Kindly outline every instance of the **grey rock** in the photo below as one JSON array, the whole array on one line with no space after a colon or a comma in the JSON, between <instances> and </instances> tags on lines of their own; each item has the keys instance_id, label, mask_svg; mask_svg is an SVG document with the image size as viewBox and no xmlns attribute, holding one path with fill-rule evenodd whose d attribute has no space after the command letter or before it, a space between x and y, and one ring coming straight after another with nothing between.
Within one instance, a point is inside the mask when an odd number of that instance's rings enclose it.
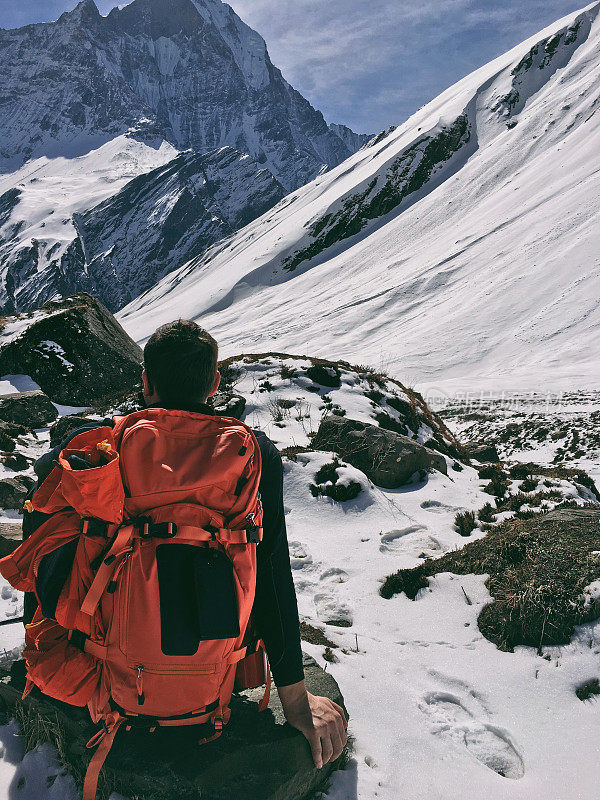
<instances>
[{"instance_id":1,"label":"grey rock","mask_svg":"<svg viewBox=\"0 0 600 800\"><path fill-rule=\"evenodd\" d=\"M229 146L205 155L189 152L181 154L166 164L132 180L119 192L92 209L76 215L74 219L78 236L69 246L61 261L61 292L68 295L84 290L96 297L111 311L116 311L153 285L168 272L202 254L212 245L264 213L285 195L284 189L268 170L261 167L251 158ZM17 293L20 308L30 307L56 293L56 281L49 281L43 289L37 275L21 283Z\"/></svg>"},{"instance_id":2,"label":"grey rock","mask_svg":"<svg viewBox=\"0 0 600 800\"><path fill-rule=\"evenodd\" d=\"M141 377L142 350L130 338L103 305L89 295L78 295L66 299L49 303L40 310L14 320L20 324L31 321L17 337L5 337L0 343L0 374L25 374L30 376L54 402L69 405L89 406L115 394L123 394L135 388ZM0 405L0 419L4 416ZM8 317L7 325L13 321Z\"/></svg>"},{"instance_id":3,"label":"grey rock","mask_svg":"<svg viewBox=\"0 0 600 800\"><path fill-rule=\"evenodd\" d=\"M11 523L0 523L0 558L3 558L13 552L20 544L22 540L22 531L21 524Z\"/></svg>"},{"instance_id":4,"label":"grey rock","mask_svg":"<svg viewBox=\"0 0 600 800\"><path fill-rule=\"evenodd\" d=\"M57 418L58 412L50 399L42 390L31 391L11 394L0 397L0 419L6 422L32 429L43 427ZM2 374L19 372L17 370L3 369L1 365ZM2 352L0 348L0 364L2 364ZM29 374L24 370L20 370L24 374Z\"/></svg>"},{"instance_id":5,"label":"grey rock","mask_svg":"<svg viewBox=\"0 0 600 800\"><path fill-rule=\"evenodd\" d=\"M50 446L54 447L59 444L72 432L88 423L93 422L97 423L97 420L93 420L87 417L76 415L66 415L59 418L50 429Z\"/></svg>"},{"instance_id":6,"label":"grey rock","mask_svg":"<svg viewBox=\"0 0 600 800\"><path fill-rule=\"evenodd\" d=\"M393 489L406 484L417 471L435 469L447 475L447 465L444 457L406 436L366 423L333 415L327 415L322 420L316 435L312 441L312 447L321 450L334 451L351 464L362 471L378 486Z\"/></svg>"},{"instance_id":7,"label":"grey rock","mask_svg":"<svg viewBox=\"0 0 600 800\"><path fill-rule=\"evenodd\" d=\"M13 478L8 478L0 479L0 508L21 510L22 506L26 499L28 492L36 482L31 477L24 475L20 475Z\"/></svg>"},{"instance_id":8,"label":"grey rock","mask_svg":"<svg viewBox=\"0 0 600 800\"><path fill-rule=\"evenodd\" d=\"M19 452L8 452L0 453L0 459L5 466L15 471L23 471L29 469L33 461L32 459Z\"/></svg>"},{"instance_id":9,"label":"grey rock","mask_svg":"<svg viewBox=\"0 0 600 800\"><path fill-rule=\"evenodd\" d=\"M211 399L211 404L217 414L224 416L229 416L241 420L246 406L246 400L242 395L231 393L221 393L217 392Z\"/></svg>"},{"instance_id":10,"label":"grey rock","mask_svg":"<svg viewBox=\"0 0 600 800\"><path fill-rule=\"evenodd\" d=\"M464 446L469 456L481 462L490 463L496 463L500 461L500 458L495 445L491 445L478 442L467 442Z\"/></svg>"},{"instance_id":11,"label":"grey rock","mask_svg":"<svg viewBox=\"0 0 600 800\"><path fill-rule=\"evenodd\" d=\"M307 369L306 374L314 383L331 388L339 388L341 384L340 374L338 369L334 367L315 364Z\"/></svg>"}]
</instances>

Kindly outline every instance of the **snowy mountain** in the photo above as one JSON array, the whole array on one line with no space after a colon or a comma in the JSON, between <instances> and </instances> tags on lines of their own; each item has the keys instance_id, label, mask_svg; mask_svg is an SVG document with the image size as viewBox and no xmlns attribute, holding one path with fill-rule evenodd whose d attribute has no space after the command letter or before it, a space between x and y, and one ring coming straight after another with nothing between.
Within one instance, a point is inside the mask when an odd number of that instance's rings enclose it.
<instances>
[{"instance_id":1,"label":"snowy mountain","mask_svg":"<svg viewBox=\"0 0 600 800\"><path fill-rule=\"evenodd\" d=\"M0 32L0 308L6 311L33 309L47 300L84 289L97 295L112 309L119 308L168 272L269 208L288 190L298 187L360 148L368 138L340 125L328 127L322 116L284 80L270 61L264 41L219 0L136 0L102 18L92 0L86 0L54 22ZM131 185L124 196L115 196L128 181L174 160L164 173L150 174ZM136 200L135 223L131 217L127 197ZM191 148L191 155L177 156Z\"/></svg>"},{"instance_id":2,"label":"snowy mountain","mask_svg":"<svg viewBox=\"0 0 600 800\"><path fill-rule=\"evenodd\" d=\"M383 367L424 390L521 389L541 391L590 386L597 382L600 312L600 2L560 20L447 90L400 126L378 137L342 164L282 200L272 211L163 279L120 312L120 321L132 336L142 343L157 325L179 315L197 319L217 336L226 353L275 350L330 354Z\"/></svg>"},{"instance_id":3,"label":"snowy mountain","mask_svg":"<svg viewBox=\"0 0 600 800\"><path fill-rule=\"evenodd\" d=\"M59 293L64 296L87 290L112 310L120 308L142 291L150 287L176 264L184 263L273 206L286 193L268 170L260 168L250 156L226 147L205 155L187 151L126 183L121 189L89 210L73 211L68 230L76 235L66 244L52 239L47 218L43 219L45 246L41 255L49 265L44 272L45 280L29 269L32 259L40 259L41 239L35 239L31 249L19 249L23 231L15 225L12 238L10 225L5 226L5 241L0 247L10 265L7 274L7 307L11 310L15 308L36 308ZM18 205L21 190L17 189L4 193L9 211L11 197ZM60 178L58 187L65 188Z\"/></svg>"},{"instance_id":4,"label":"snowy mountain","mask_svg":"<svg viewBox=\"0 0 600 800\"><path fill-rule=\"evenodd\" d=\"M343 126L329 128L322 115L284 80L279 70L271 63L264 40L240 20L230 7L217 0L136 0L101 17L93 0L82 0L72 12L64 13L56 22L30 25L14 30L0 30L0 168L11 172L30 158L80 155L125 132L144 119L152 126L155 134L178 148L206 152L228 145L251 155L289 190L303 185L322 169L339 164L369 137L354 134Z\"/></svg>"}]
</instances>

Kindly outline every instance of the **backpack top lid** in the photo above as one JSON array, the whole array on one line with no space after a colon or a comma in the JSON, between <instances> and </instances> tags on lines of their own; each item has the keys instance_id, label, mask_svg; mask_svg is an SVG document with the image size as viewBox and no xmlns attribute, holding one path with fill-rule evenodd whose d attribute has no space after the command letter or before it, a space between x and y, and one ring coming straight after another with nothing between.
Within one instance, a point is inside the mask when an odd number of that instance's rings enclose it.
<instances>
[{"instance_id":1,"label":"backpack top lid","mask_svg":"<svg viewBox=\"0 0 600 800\"><path fill-rule=\"evenodd\" d=\"M261 453L256 438L248 426L236 419L194 412L156 408L147 408L122 418L115 418L114 439L119 452L121 474L126 493L125 508L129 516L140 515L159 508L178 506L181 514L186 506L199 506L216 512L220 525L224 521L230 527L245 526L248 509L256 505L261 471Z\"/></svg>"}]
</instances>

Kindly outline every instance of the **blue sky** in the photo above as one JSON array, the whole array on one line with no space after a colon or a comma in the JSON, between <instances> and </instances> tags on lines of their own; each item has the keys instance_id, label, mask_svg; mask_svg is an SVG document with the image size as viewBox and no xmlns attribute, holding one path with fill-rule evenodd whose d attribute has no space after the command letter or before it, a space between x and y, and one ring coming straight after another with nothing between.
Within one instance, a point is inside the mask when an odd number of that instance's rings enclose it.
<instances>
[{"instance_id":1,"label":"blue sky","mask_svg":"<svg viewBox=\"0 0 600 800\"><path fill-rule=\"evenodd\" d=\"M374 0L229 0L237 13L266 39L272 60L290 82L323 112L328 121L346 123L359 132L376 132L392 124L397 124L457 80L563 16L584 6L580 0ZM14 27L37 21L49 21L76 5L76 0L0 0L0 27ZM102 14L118 3L110 0L96 0Z\"/></svg>"}]
</instances>

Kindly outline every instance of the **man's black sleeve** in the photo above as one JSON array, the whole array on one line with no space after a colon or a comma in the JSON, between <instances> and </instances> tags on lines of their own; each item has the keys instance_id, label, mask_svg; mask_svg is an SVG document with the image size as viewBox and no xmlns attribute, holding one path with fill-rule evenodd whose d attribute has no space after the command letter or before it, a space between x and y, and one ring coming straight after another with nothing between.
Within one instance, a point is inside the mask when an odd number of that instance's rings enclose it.
<instances>
[{"instance_id":1,"label":"man's black sleeve","mask_svg":"<svg viewBox=\"0 0 600 800\"><path fill-rule=\"evenodd\" d=\"M257 584L253 615L258 633L265 643L274 681L277 686L285 686L301 681L304 677L297 603L290 562L283 502L283 467L281 457L275 445L261 431L255 431L262 455L262 473L260 488L263 506L263 539L257 548Z\"/></svg>"}]
</instances>

